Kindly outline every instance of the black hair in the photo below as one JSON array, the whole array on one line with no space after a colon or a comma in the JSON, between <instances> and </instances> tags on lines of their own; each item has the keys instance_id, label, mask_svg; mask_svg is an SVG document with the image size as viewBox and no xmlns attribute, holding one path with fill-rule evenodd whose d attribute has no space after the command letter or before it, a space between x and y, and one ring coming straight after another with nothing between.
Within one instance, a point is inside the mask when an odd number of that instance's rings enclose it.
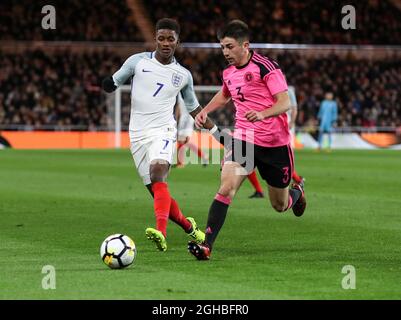
<instances>
[{"instance_id":1,"label":"black hair","mask_svg":"<svg viewBox=\"0 0 401 320\"><path fill-rule=\"evenodd\" d=\"M217 32L217 37L219 41L225 37L229 37L233 38L239 42L242 42L248 40L249 42L250 34L249 29L247 24L244 22L240 20L232 20L221 29Z\"/></svg>"},{"instance_id":2,"label":"black hair","mask_svg":"<svg viewBox=\"0 0 401 320\"><path fill-rule=\"evenodd\" d=\"M163 19L159 19L156 24L156 32L161 29L166 29L175 31L179 36L180 32L180 26L178 22L176 20L168 18L161 18Z\"/></svg>"}]
</instances>

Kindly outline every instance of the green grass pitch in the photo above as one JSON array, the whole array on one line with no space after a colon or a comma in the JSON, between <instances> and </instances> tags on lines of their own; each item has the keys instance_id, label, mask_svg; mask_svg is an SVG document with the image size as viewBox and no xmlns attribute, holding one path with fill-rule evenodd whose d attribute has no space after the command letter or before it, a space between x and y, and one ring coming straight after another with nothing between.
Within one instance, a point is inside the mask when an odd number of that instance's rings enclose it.
<instances>
[{"instance_id":1,"label":"green grass pitch","mask_svg":"<svg viewBox=\"0 0 401 320\"><path fill-rule=\"evenodd\" d=\"M137 175L129 151L29 151L1 150L0 155L0 299L401 299L401 151L334 151L330 153L318 153L311 151L296 151L297 172L306 177L307 210L302 218L295 217L291 211L281 214L273 211L266 199L247 199L253 191L249 183L245 182L232 204L224 226L215 244L212 260L198 263L187 251L187 235L178 227L170 223L168 229L168 252L160 253L144 236L145 227L154 226L153 202ZM190 165L183 169L173 169L169 178L170 191L186 215L195 217L199 225L204 228L209 207L219 184L219 165L205 167ZM99 256L99 247L104 238L112 233L125 233L134 239L138 252L135 265L123 270L111 270L104 265ZM42 284L44 265L54 265L56 273L56 289L43 290ZM347 264L355 267L356 289L342 289L343 274L342 268Z\"/></svg>"}]
</instances>

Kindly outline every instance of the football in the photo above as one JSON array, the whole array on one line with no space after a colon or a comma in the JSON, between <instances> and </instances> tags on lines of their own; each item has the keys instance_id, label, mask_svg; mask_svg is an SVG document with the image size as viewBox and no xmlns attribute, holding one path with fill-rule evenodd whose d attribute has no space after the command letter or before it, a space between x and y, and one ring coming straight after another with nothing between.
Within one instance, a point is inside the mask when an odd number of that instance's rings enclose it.
<instances>
[{"instance_id":1,"label":"football","mask_svg":"<svg viewBox=\"0 0 401 320\"><path fill-rule=\"evenodd\" d=\"M131 238L126 235L120 234L114 234L109 236L105 239L101 245L100 250L100 255L102 260L106 265L112 269L120 269L125 268L129 266L134 262L136 255L136 247L134 242Z\"/></svg>"}]
</instances>

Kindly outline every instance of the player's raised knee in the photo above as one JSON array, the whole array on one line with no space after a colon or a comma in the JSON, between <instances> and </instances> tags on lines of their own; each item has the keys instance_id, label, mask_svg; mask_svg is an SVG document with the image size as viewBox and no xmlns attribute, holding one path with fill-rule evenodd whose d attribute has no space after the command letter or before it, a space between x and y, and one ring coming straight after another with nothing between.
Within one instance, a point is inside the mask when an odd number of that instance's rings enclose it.
<instances>
[{"instance_id":1,"label":"player's raised knee","mask_svg":"<svg viewBox=\"0 0 401 320\"><path fill-rule=\"evenodd\" d=\"M218 193L223 196L228 198L233 199L234 196L236 192L234 185L230 184L225 184L221 186L220 187Z\"/></svg>"},{"instance_id":2,"label":"player's raised knee","mask_svg":"<svg viewBox=\"0 0 401 320\"><path fill-rule=\"evenodd\" d=\"M278 200L271 202L272 207L278 212L283 212L287 209L287 205L284 201Z\"/></svg>"}]
</instances>

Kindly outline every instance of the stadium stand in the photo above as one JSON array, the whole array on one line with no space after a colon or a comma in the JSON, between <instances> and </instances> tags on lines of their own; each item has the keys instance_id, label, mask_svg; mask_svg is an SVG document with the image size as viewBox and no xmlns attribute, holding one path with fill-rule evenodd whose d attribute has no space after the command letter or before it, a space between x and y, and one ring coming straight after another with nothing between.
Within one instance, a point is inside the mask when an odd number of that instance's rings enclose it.
<instances>
[{"instance_id":1,"label":"stadium stand","mask_svg":"<svg viewBox=\"0 0 401 320\"><path fill-rule=\"evenodd\" d=\"M228 20L238 18L248 22L252 32L252 41L263 43L358 44L397 45L401 44L401 11L390 1L371 0L367 1L350 1L346 0L334 1L307 0L303 1L288 0L270 1L257 0L252 2L244 0L197 1L183 0L170 1L166 0L148 0L143 2L153 25L159 18L168 16L176 18L182 24L182 41L187 42L216 42L216 29ZM47 1L41 0L37 1L21 0L17 2L12 0L2 0L0 4L0 40L34 40L115 41L143 41L144 38L136 26L137 20L131 17L132 13L126 1L114 0L98 0L94 6L92 1L85 0L81 1L77 0L65 1L59 0ZM41 29L41 8L49 3L57 8L57 23L60 27L51 31ZM341 8L345 5L353 5L357 13L356 18L357 29L344 32L341 26L342 15Z\"/></svg>"},{"instance_id":2,"label":"stadium stand","mask_svg":"<svg viewBox=\"0 0 401 320\"><path fill-rule=\"evenodd\" d=\"M158 18L168 16L178 19L182 27L182 42L207 41L216 42L216 29L228 19L241 18L248 22L254 33L252 42L328 44L401 44L401 12L395 1L380 1L374 0L352 3L357 11L357 31L344 32L339 29L341 20L341 6L349 1L324 2L315 0L297 1L266 1L257 0L251 3L241 0L235 2L223 0L217 2L179 0L171 2L165 0L129 1L100 0L96 2L72 0L68 2L57 0L51 2L57 9L57 30L41 30L41 8L48 1L5 0L0 2L0 41L10 43L13 49L2 47L0 54L0 128L23 130L105 130L110 127L113 117L107 107L105 94L98 88L102 78L116 70L129 55L138 51L143 51L147 44L142 44L143 39L149 39L149 29ZM259 51L276 59L286 74L289 83L295 86L299 103L298 127L316 127L316 114L325 90L333 90L339 103L339 117L337 125L341 128L354 127L389 127L396 128L401 126L401 107L400 103L401 69L400 49L389 49L390 53L362 55L360 50L321 52L287 50ZM196 85L217 85L221 84L220 73L226 64L219 49L181 49L177 54L179 61L192 71ZM233 105L213 115L220 125L229 126L233 124ZM147 12L143 26L139 29L133 13L136 7ZM129 96L124 95L123 124L127 126L129 117ZM21 40L50 41L34 50L35 45L25 44L21 50L18 46ZM57 41L71 41L85 41L78 50L74 50L78 43L63 44L62 50ZM207 95L200 94L201 103L207 102ZM114 41L125 41L121 48ZM142 42L131 48L131 42ZM92 41L101 41L95 45Z\"/></svg>"},{"instance_id":3,"label":"stadium stand","mask_svg":"<svg viewBox=\"0 0 401 320\"><path fill-rule=\"evenodd\" d=\"M316 115L325 91L333 91L339 103L340 111L338 122L339 127L355 126L359 127L388 126L401 126L401 104L399 100L401 81L401 65L400 56L384 57L378 59L358 58L356 54L349 54L341 56L333 53L326 56L316 55L302 55L298 53L285 52L279 53L261 50L260 52L277 60L286 75L288 82L296 87L299 106L298 126L316 125ZM207 55L200 53L193 53L186 51L182 56L181 62L193 71L195 82L200 84L215 85L221 84L220 71L226 66L221 53L216 51ZM230 112L227 112L224 125L230 125Z\"/></svg>"},{"instance_id":4,"label":"stadium stand","mask_svg":"<svg viewBox=\"0 0 401 320\"><path fill-rule=\"evenodd\" d=\"M71 125L79 126L75 129L92 130L97 127L107 125L107 110L98 85L106 74L110 74L122 61L119 57L107 51L100 52L88 52L74 53L65 50L52 52L46 52L40 49L32 51L26 51L19 54L12 54L0 52L0 64L2 72L0 76L0 123L4 126L21 127L26 130L53 128L67 130Z\"/></svg>"},{"instance_id":5,"label":"stadium stand","mask_svg":"<svg viewBox=\"0 0 401 320\"><path fill-rule=\"evenodd\" d=\"M251 36L252 42L322 44L401 44L401 11L390 1L371 0L367 1L350 1L346 0L334 1L309 0L303 1L288 0L270 1L257 0L250 2L246 0L230 1L232 0L206 1L177 0L173 2L166 0L147 0L145 2L153 21L165 16L175 17L182 24L182 40L188 42L216 42L216 31L225 21L233 19L240 19L247 21L253 33ZM340 10L346 5L353 5L356 11L356 21L357 29L344 32L341 25L343 15Z\"/></svg>"},{"instance_id":6,"label":"stadium stand","mask_svg":"<svg viewBox=\"0 0 401 320\"><path fill-rule=\"evenodd\" d=\"M86 0L73 0L65 1L59 0L47 1L41 0L37 1L23 0L16 1L12 0L2 0L0 3L0 40L16 40L77 41L143 41L143 38L135 24L130 21L130 12L125 1L101 0L95 2ZM41 12L43 5L53 5L56 9L56 30L46 30L41 28L41 21L44 16Z\"/></svg>"},{"instance_id":7,"label":"stadium stand","mask_svg":"<svg viewBox=\"0 0 401 320\"><path fill-rule=\"evenodd\" d=\"M110 117L107 113L104 96L100 91L99 86L102 78L117 68L124 61L121 56L111 51L85 51L77 53L67 50L48 52L39 49L16 54L9 54L0 51L0 64L3 71L0 77L0 124L5 125L23 125L25 129L43 129L49 126L63 127L73 125L85 130L94 130L98 127L106 127ZM280 53L261 51L279 62L290 83L296 87L299 104L298 126L316 125L316 116L319 104L326 90L333 90L339 103L340 108L338 127L357 126L363 127L382 126L397 127L401 125L401 106L399 89L401 85L401 63L399 57L394 59L371 59L331 54L325 57L303 56L297 53L284 52ZM195 84L210 85L221 85L220 71L226 65L219 50L206 52L185 50L178 54L181 63L192 70ZM232 106L215 116L218 122L226 126L232 125ZM128 113L122 122L128 124Z\"/></svg>"}]
</instances>

